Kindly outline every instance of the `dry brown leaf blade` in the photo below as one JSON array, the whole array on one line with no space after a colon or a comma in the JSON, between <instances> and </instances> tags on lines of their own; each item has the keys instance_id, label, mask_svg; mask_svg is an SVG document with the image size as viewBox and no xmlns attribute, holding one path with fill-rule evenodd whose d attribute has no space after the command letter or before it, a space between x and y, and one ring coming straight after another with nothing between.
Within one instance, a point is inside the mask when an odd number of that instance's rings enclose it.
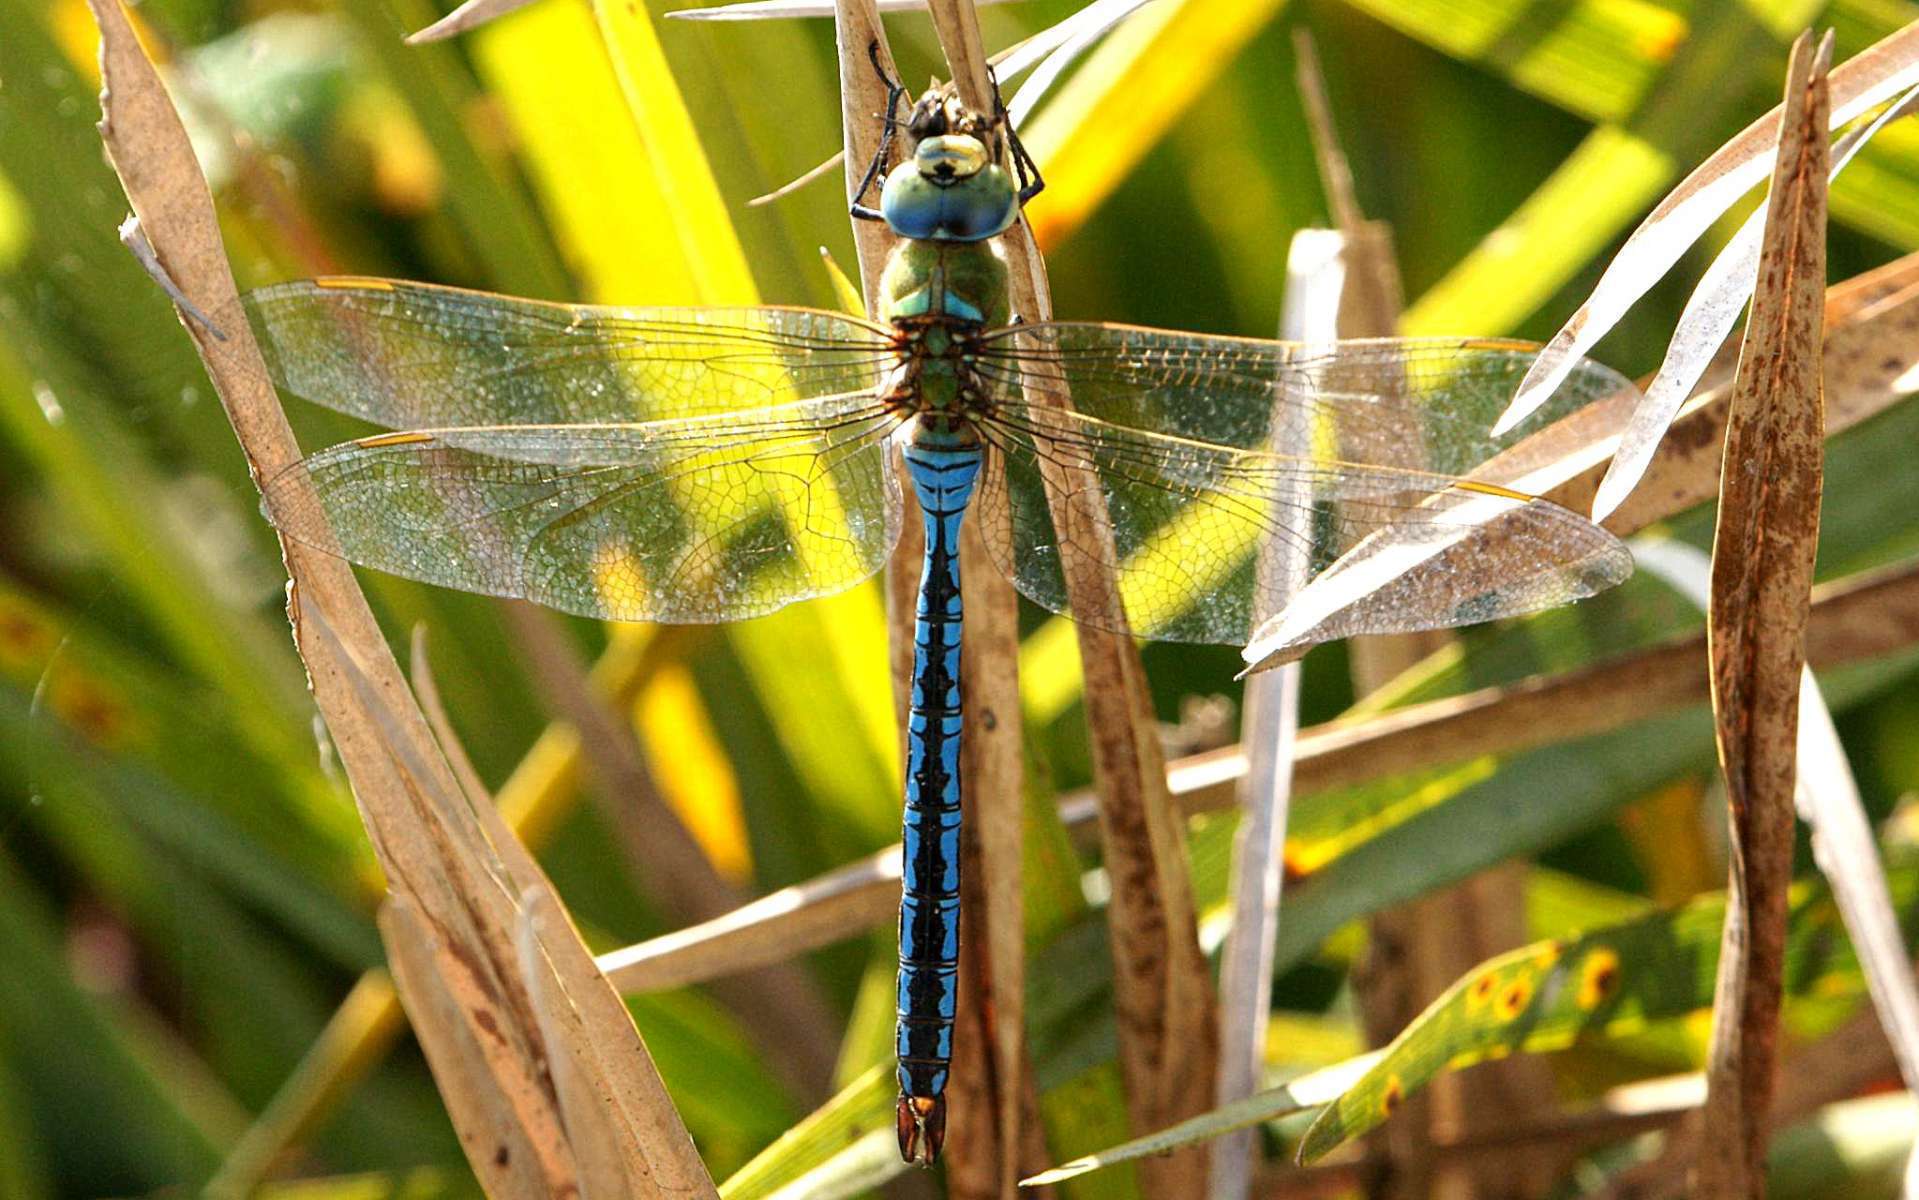
<instances>
[{"instance_id":1,"label":"dry brown leaf blade","mask_svg":"<svg viewBox=\"0 0 1919 1200\"><path fill-rule=\"evenodd\" d=\"M488 805L479 818L455 797L443 797L437 806L419 806L420 824L439 855L421 850L408 865L424 867L394 880L398 899L423 898L423 923L430 926L436 953L417 962L412 982L422 982L419 966L436 966L430 987L452 996L462 1028L441 1033L447 1045L480 1047L480 1066L493 1086L487 1096L447 1097L455 1117L507 1101L544 1162L579 1164L570 1136L601 1137L600 1124L611 1124L626 1186L612 1196L645 1199L718 1195L626 1009L561 911L549 881ZM432 789L430 772L400 735L404 723L378 693L354 656L340 643L323 612L308 613L315 642L331 650L403 778L414 789ZM601 1096L599 1115L576 1114L568 1127L549 1070L555 1053L582 1073L570 1082L576 1103L584 1093ZM527 972L521 934L530 921L565 1002L539 1004L547 975ZM501 1124L497 1112L478 1126L459 1126L468 1146ZM601 1187L610 1180L603 1145L586 1151ZM481 830L488 822L510 852L510 869ZM459 1080L471 1087L472 1062L463 1061ZM556 1045L547 1036L555 1029L568 1040ZM402 994L411 1006L415 997L402 979ZM435 1004L428 1009L436 1020L448 1014ZM531 881L516 893L516 877Z\"/></svg>"},{"instance_id":2,"label":"dry brown leaf blade","mask_svg":"<svg viewBox=\"0 0 1919 1200\"><path fill-rule=\"evenodd\" d=\"M544 1043L555 1049L546 1062L566 1136L575 1151L581 1200L596 1200L633 1195L636 1189L627 1174L620 1150L624 1143L609 1118L611 1098L593 1086L596 1072L585 1059L585 1042L576 1035L578 1018L545 957L534 915L540 910L539 891L528 890L515 934L521 970L528 981L534 1012Z\"/></svg>"},{"instance_id":3,"label":"dry brown leaf blade","mask_svg":"<svg viewBox=\"0 0 1919 1200\"><path fill-rule=\"evenodd\" d=\"M1830 712L1809 664L1801 670L1797 755L1799 768L1795 792L1797 812L1811 831L1813 855L1821 873L1825 875L1860 964L1874 1011L1909 1091L1919 1082L1919 994L1874 834ZM1640 547L1640 563L1704 610L1710 599L1710 559L1686 542L1654 540Z\"/></svg>"},{"instance_id":4,"label":"dry brown leaf blade","mask_svg":"<svg viewBox=\"0 0 1919 1200\"><path fill-rule=\"evenodd\" d=\"M547 885L523 852L509 868L498 852L518 850L501 824L485 834L473 803L415 703L346 563L289 543L283 549L294 586L289 606L297 642L393 893L382 920L396 977L476 1171L494 1195L536 1197L566 1194L575 1188L574 1169L543 1063L545 1051L514 945L521 874ZM236 312L237 299L209 192L178 116L117 0L93 0L101 32L103 138L152 250L152 260L193 308L213 314ZM614 994L575 937L548 946L577 1005L598 1007L596 1037L617 1034L604 1008L617 1010L632 1039L602 1064L631 1127L647 1132L646 1151L664 1185L654 1195L713 1195L713 1188ZM243 321L220 334L190 319L187 324L257 478L273 476L300 456L256 347ZM565 974L570 967L597 982L598 994Z\"/></svg>"},{"instance_id":5,"label":"dry brown leaf blade","mask_svg":"<svg viewBox=\"0 0 1919 1200\"><path fill-rule=\"evenodd\" d=\"M1762 1194L1766 1123L1777 1059L1787 897L1791 874L1799 692L1823 470L1822 349L1829 99L1826 80L1831 38L1815 46L1807 34L1794 47L1756 291L1729 415L1714 552L1709 637L1715 722L1731 811L1733 864L1708 1070L1708 1103L1696 1191L1706 1200L1732 1200Z\"/></svg>"},{"instance_id":6,"label":"dry brown leaf blade","mask_svg":"<svg viewBox=\"0 0 1919 1200\"><path fill-rule=\"evenodd\" d=\"M515 1096L500 1086L500 1079L471 1018L475 989L458 986L463 970L459 956L449 951L416 904L403 895L391 895L381 908L379 923L395 982L405 998L408 1015L474 1171L488 1195L499 1200L542 1200L577 1189L573 1161L563 1152L564 1136L546 1104L514 1104ZM534 1080L528 1079L525 1092L537 1091Z\"/></svg>"},{"instance_id":7,"label":"dry brown leaf blade","mask_svg":"<svg viewBox=\"0 0 1919 1200\"><path fill-rule=\"evenodd\" d=\"M529 970L528 983L545 991L546 1011L567 1029L564 1049L585 1072L575 1095L597 1097L604 1122L614 1130L614 1148L631 1188L626 1194L644 1200L718 1195L624 1004L596 966L549 885L529 889L521 898L522 923L518 932L522 961L544 961L551 974ZM537 944L537 955L528 950L528 939Z\"/></svg>"}]
</instances>

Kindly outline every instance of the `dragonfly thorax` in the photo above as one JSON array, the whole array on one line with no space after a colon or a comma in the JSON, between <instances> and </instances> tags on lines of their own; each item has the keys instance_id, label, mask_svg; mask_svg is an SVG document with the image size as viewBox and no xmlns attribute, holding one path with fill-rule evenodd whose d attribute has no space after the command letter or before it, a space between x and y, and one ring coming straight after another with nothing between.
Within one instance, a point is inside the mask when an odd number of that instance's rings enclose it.
<instances>
[{"instance_id":1,"label":"dragonfly thorax","mask_svg":"<svg viewBox=\"0 0 1919 1200\"><path fill-rule=\"evenodd\" d=\"M904 441L927 448L956 449L977 446L982 442L976 422L982 413L987 392L972 362L979 325L940 317L906 318L896 322L899 360L884 383L885 391L897 411L909 418L902 432Z\"/></svg>"}]
</instances>

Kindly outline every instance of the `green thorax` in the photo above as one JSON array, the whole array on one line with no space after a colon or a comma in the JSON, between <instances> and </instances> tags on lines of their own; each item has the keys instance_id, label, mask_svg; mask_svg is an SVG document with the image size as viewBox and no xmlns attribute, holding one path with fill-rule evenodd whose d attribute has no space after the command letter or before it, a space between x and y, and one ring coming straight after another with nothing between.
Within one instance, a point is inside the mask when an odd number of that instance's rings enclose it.
<instances>
[{"instance_id":1,"label":"green thorax","mask_svg":"<svg viewBox=\"0 0 1919 1200\"><path fill-rule=\"evenodd\" d=\"M886 321L923 317L940 317L992 327L1010 322L1007 267L991 241L960 242L956 241L907 240L897 245L889 256L882 278L880 316Z\"/></svg>"}]
</instances>

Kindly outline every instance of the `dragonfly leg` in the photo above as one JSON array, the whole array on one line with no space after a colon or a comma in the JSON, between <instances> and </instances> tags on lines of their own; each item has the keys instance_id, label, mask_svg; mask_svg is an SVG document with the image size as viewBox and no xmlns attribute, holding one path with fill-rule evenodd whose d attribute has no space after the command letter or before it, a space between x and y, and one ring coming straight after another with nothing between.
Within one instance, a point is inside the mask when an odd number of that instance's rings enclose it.
<instances>
[{"instance_id":1,"label":"dragonfly leg","mask_svg":"<svg viewBox=\"0 0 1919 1200\"><path fill-rule=\"evenodd\" d=\"M1009 144L1019 184L1018 200L1022 206L1043 191L1046 185L1037 165L1025 149L1015 133L1008 127Z\"/></svg>"},{"instance_id":2,"label":"dragonfly leg","mask_svg":"<svg viewBox=\"0 0 1919 1200\"><path fill-rule=\"evenodd\" d=\"M1025 148L1013 128L1001 94L996 74L990 64L987 69L994 96L994 121L1005 133L1008 151L1019 187L1018 200L1022 206L1045 189L1045 183L1035 162Z\"/></svg>"},{"instance_id":3,"label":"dragonfly leg","mask_svg":"<svg viewBox=\"0 0 1919 1200\"><path fill-rule=\"evenodd\" d=\"M869 58L877 75L888 91L887 108L883 118L883 129L881 141L875 156L869 164L850 206L851 215L855 218L869 220L883 220L879 210L865 204L864 199L880 176L889 160L898 122L896 115L899 103L907 94L907 88L902 83L888 75L879 55L879 42L877 38L869 42Z\"/></svg>"}]
</instances>

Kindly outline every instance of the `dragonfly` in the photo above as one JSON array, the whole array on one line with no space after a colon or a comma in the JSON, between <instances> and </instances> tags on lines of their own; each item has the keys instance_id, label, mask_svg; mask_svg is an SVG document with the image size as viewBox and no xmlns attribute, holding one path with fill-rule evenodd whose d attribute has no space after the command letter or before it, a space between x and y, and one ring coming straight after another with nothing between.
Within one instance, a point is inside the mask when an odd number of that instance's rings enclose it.
<instances>
[{"instance_id":1,"label":"dragonfly","mask_svg":"<svg viewBox=\"0 0 1919 1200\"><path fill-rule=\"evenodd\" d=\"M899 235L880 282L879 319L797 307L638 308L549 303L397 280L339 277L268 286L245 301L275 381L290 393L390 430L320 451L265 483L263 510L285 535L358 564L433 584L533 601L585 617L644 622L735 622L853 586L882 569L915 502L924 530L906 744L896 1037L899 1151L908 1163L931 1164L942 1150L959 975L961 524L973 519L992 564L1031 602L1104 629L1175 642L1245 645L1278 631L1291 648L1348 635L1441 628L1528 612L1591 595L1628 575L1632 557L1613 535L1551 502L1469 475L1533 430L1630 385L1608 369L1582 361L1550 403L1502 439L1486 433L1536 356L1529 344L1475 339L1387 339L1308 344L1014 316L1000 238L1042 183L1002 114L973 112L950 93L930 92L896 121L903 90L892 82L886 134L907 149L890 171L883 146L853 208ZM1339 578L1365 581L1287 634L1289 605ZM1074 586L1090 569L1107 587Z\"/></svg>"}]
</instances>

